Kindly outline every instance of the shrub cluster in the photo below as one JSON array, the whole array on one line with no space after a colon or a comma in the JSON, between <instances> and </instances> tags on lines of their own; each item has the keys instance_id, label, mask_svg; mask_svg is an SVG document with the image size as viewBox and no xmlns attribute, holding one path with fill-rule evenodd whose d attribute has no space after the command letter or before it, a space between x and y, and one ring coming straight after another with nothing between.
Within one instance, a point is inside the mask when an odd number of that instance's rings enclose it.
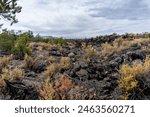
<instances>
[{"instance_id":1,"label":"shrub cluster","mask_svg":"<svg viewBox=\"0 0 150 117\"><path fill-rule=\"evenodd\" d=\"M0 34L0 50L2 50L6 52L11 53L11 50L14 45L15 41L17 37L15 35L11 34L5 32L5 33Z\"/></svg>"},{"instance_id":2,"label":"shrub cluster","mask_svg":"<svg viewBox=\"0 0 150 117\"><path fill-rule=\"evenodd\" d=\"M47 42L51 44L62 45L60 46L65 45L67 44L67 40L66 40L62 38L58 38L54 39L49 40L49 42Z\"/></svg>"},{"instance_id":3,"label":"shrub cluster","mask_svg":"<svg viewBox=\"0 0 150 117\"><path fill-rule=\"evenodd\" d=\"M67 44L67 40L66 40L62 38L48 39L44 39L41 37L35 37L34 39L33 37L31 41L34 42L42 42L51 44L56 45L62 45L60 46L65 45Z\"/></svg>"},{"instance_id":4,"label":"shrub cluster","mask_svg":"<svg viewBox=\"0 0 150 117\"><path fill-rule=\"evenodd\" d=\"M31 49L28 47L27 46L28 42L43 42L47 43L48 46L50 44L55 45L61 45L59 46L65 45L67 44L67 40L66 40L62 38L49 39L45 39L39 36L40 37L34 37L32 33L23 33L19 35L12 34L8 32L4 32L0 34L0 50L7 52L10 54L14 54L17 59L23 59L25 55L26 54L30 55L31 53Z\"/></svg>"},{"instance_id":5,"label":"shrub cluster","mask_svg":"<svg viewBox=\"0 0 150 117\"><path fill-rule=\"evenodd\" d=\"M23 59L26 53L27 54L31 54L31 49L27 47L27 43L29 40L30 39L29 36L25 35L27 34L22 34L18 36L17 36L13 34L6 33L2 33L1 35L0 33L0 50L4 51L10 54L14 54L14 56L18 59Z\"/></svg>"},{"instance_id":6,"label":"shrub cluster","mask_svg":"<svg viewBox=\"0 0 150 117\"><path fill-rule=\"evenodd\" d=\"M14 54L17 59L23 59L25 55L25 54L30 55L31 55L31 49L27 47L27 38L23 36L24 37L20 36L16 41L16 43L12 49L12 53Z\"/></svg>"}]
</instances>

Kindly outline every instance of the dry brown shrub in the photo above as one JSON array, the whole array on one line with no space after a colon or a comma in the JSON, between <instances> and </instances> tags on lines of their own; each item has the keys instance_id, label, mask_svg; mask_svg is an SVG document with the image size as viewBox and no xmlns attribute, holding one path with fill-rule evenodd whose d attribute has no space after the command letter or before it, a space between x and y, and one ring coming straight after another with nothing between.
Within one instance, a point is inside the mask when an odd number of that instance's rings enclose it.
<instances>
[{"instance_id":1,"label":"dry brown shrub","mask_svg":"<svg viewBox=\"0 0 150 117\"><path fill-rule=\"evenodd\" d=\"M123 65L119 71L121 77L118 81L118 85L120 89L124 92L124 95L120 97L123 99L129 99L127 98L131 95L130 91L138 87L138 82L136 78L137 75L141 75L146 73L150 71L150 56L147 56L143 64L139 63L133 64L131 66L127 64Z\"/></svg>"},{"instance_id":2,"label":"dry brown shrub","mask_svg":"<svg viewBox=\"0 0 150 117\"><path fill-rule=\"evenodd\" d=\"M55 78L54 85L54 89L56 90L60 97L60 99L67 99L67 94L69 90L73 87L73 85L72 81L68 75L64 74L60 74L58 78L56 80Z\"/></svg>"}]
</instances>

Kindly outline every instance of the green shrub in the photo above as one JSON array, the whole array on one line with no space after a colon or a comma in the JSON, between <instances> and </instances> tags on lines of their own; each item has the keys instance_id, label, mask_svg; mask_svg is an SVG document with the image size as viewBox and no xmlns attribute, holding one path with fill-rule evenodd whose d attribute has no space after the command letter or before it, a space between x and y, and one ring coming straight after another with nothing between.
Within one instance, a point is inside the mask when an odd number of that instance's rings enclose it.
<instances>
[{"instance_id":1,"label":"green shrub","mask_svg":"<svg viewBox=\"0 0 150 117\"><path fill-rule=\"evenodd\" d=\"M32 40L33 36L34 35L32 35L27 32L20 34L18 38L23 39L27 42Z\"/></svg>"},{"instance_id":2,"label":"green shrub","mask_svg":"<svg viewBox=\"0 0 150 117\"><path fill-rule=\"evenodd\" d=\"M51 44L62 45L60 46L65 45L67 44L67 40L66 40L62 38L58 38L54 39L50 39L49 42Z\"/></svg>"},{"instance_id":3,"label":"green shrub","mask_svg":"<svg viewBox=\"0 0 150 117\"><path fill-rule=\"evenodd\" d=\"M10 40L15 41L17 37L16 35L7 33L5 32L6 33L1 33L0 36L0 40Z\"/></svg>"},{"instance_id":4,"label":"green shrub","mask_svg":"<svg viewBox=\"0 0 150 117\"><path fill-rule=\"evenodd\" d=\"M6 52L9 52L10 53L12 48L14 45L15 39L16 41L17 36L13 35L15 34L11 34L4 32L6 33L1 33L0 36L0 50L2 50Z\"/></svg>"},{"instance_id":5,"label":"green shrub","mask_svg":"<svg viewBox=\"0 0 150 117\"><path fill-rule=\"evenodd\" d=\"M46 39L39 36L40 37L36 37L32 38L33 39L29 41L36 42L43 42L51 44L59 45L63 46L61 45L66 45L67 44L67 40L66 40L62 38L58 38L52 39L46 38Z\"/></svg>"},{"instance_id":6,"label":"green shrub","mask_svg":"<svg viewBox=\"0 0 150 117\"><path fill-rule=\"evenodd\" d=\"M0 50L1 50L11 53L11 50L14 44L15 43L11 40L0 40Z\"/></svg>"},{"instance_id":7,"label":"green shrub","mask_svg":"<svg viewBox=\"0 0 150 117\"><path fill-rule=\"evenodd\" d=\"M19 37L16 41L16 43L14 47L12 49L12 53L15 55L16 59L23 59L25 55L25 54L30 55L31 55L31 51L32 52L30 48L27 47L27 41L25 37Z\"/></svg>"},{"instance_id":8,"label":"green shrub","mask_svg":"<svg viewBox=\"0 0 150 117\"><path fill-rule=\"evenodd\" d=\"M17 59L23 59L25 55L26 54L30 55L31 53L31 49L27 47L27 42L30 41L30 40L32 37L31 33L30 35L27 33L20 34L19 36L5 32L3 33L1 33L0 36L0 50L1 50L14 54Z\"/></svg>"},{"instance_id":9,"label":"green shrub","mask_svg":"<svg viewBox=\"0 0 150 117\"><path fill-rule=\"evenodd\" d=\"M144 38L150 38L150 33L146 34L145 34Z\"/></svg>"}]
</instances>

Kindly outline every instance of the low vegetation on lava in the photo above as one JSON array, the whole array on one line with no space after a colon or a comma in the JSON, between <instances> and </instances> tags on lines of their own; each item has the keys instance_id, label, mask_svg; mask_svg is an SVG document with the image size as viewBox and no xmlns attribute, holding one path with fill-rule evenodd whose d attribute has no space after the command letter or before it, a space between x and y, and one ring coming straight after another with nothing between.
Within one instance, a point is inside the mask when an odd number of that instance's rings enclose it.
<instances>
[{"instance_id":1,"label":"low vegetation on lava","mask_svg":"<svg viewBox=\"0 0 150 117\"><path fill-rule=\"evenodd\" d=\"M23 33L19 35L11 34L7 32L0 33L0 99L7 100L77 100L116 100L120 99L137 100L137 99L144 100L150 99L150 34L147 33L143 34L128 34L120 35L116 34L94 37L96 38L82 39L68 39L66 40L61 38L49 39L44 39L40 37L35 37L28 33Z\"/></svg>"}]
</instances>

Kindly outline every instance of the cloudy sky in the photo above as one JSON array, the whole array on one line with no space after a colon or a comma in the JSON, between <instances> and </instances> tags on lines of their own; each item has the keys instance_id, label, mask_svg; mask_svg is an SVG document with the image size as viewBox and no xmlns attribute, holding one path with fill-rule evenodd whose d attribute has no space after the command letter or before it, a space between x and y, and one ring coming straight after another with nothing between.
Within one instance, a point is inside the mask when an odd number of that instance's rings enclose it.
<instances>
[{"instance_id":1,"label":"cloudy sky","mask_svg":"<svg viewBox=\"0 0 150 117\"><path fill-rule=\"evenodd\" d=\"M62 36L67 38L74 37L72 38L79 37L89 37L93 36L106 34L110 34L114 32L120 33L131 32L135 33L144 32L150 32L150 4L149 0L19 0L19 5L23 7L22 12L16 16L18 17L19 23L12 25L14 26L9 27L7 22L2 28L8 27L12 29L19 30L32 30L35 34L39 33L41 35Z\"/></svg>"}]
</instances>

